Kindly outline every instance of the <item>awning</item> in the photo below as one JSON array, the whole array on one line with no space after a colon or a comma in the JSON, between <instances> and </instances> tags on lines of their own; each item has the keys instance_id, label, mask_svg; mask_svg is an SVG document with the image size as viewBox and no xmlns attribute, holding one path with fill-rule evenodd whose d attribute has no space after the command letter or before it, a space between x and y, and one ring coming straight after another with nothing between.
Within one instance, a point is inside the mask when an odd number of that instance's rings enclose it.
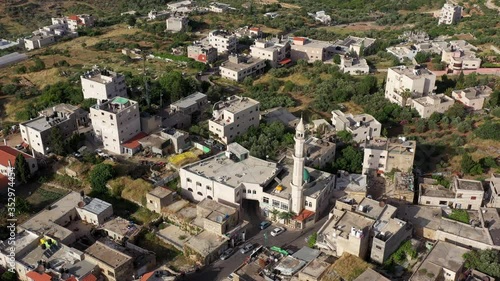
<instances>
[{"instance_id":1,"label":"awning","mask_svg":"<svg viewBox=\"0 0 500 281\"><path fill-rule=\"evenodd\" d=\"M292 60L289 58L288 58L281 60L279 63L280 65L284 65L290 63L291 63Z\"/></svg>"}]
</instances>

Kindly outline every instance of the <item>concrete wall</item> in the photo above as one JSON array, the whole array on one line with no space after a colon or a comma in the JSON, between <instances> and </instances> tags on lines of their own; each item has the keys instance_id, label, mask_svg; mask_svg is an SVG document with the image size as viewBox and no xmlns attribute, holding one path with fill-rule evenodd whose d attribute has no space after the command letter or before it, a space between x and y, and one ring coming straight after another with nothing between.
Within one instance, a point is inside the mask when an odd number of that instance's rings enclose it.
<instances>
[{"instance_id":1,"label":"concrete wall","mask_svg":"<svg viewBox=\"0 0 500 281\"><path fill-rule=\"evenodd\" d=\"M224 110L223 114L225 119L228 119L232 120L232 123L225 125L217 124L219 123L209 120L209 128L210 132L218 136L223 142L227 144L231 142L238 136L243 135L250 127L259 125L260 115L260 103L255 105L247 108L239 112L234 113Z\"/></svg>"},{"instance_id":2,"label":"concrete wall","mask_svg":"<svg viewBox=\"0 0 500 281\"><path fill-rule=\"evenodd\" d=\"M127 89L125 81L125 77L121 75L117 75L116 77L103 77L107 82L102 82L96 81L86 78L82 76L81 81L82 90L85 99L92 98L99 100L103 100L110 99L117 96L126 97L127 95Z\"/></svg>"},{"instance_id":3,"label":"concrete wall","mask_svg":"<svg viewBox=\"0 0 500 281\"><path fill-rule=\"evenodd\" d=\"M134 273L132 260L130 260L121 266L117 268L113 268L101 261L92 257L91 255L85 254L85 260L97 265L101 270L102 274L110 281L132 281L133 279L132 277Z\"/></svg>"},{"instance_id":4,"label":"concrete wall","mask_svg":"<svg viewBox=\"0 0 500 281\"><path fill-rule=\"evenodd\" d=\"M173 193L171 193L167 196L161 199L148 193L147 195L146 193L146 202L147 200L146 206L148 209L157 213L161 214L161 209L169 205L173 202Z\"/></svg>"},{"instance_id":5,"label":"concrete wall","mask_svg":"<svg viewBox=\"0 0 500 281\"><path fill-rule=\"evenodd\" d=\"M412 230L411 226L407 228L405 224L399 231L395 233L386 241L384 241L375 237L373 239L370 257L372 261L377 263L382 264L389 258L391 254L395 252L404 241L412 236Z\"/></svg>"}]
</instances>

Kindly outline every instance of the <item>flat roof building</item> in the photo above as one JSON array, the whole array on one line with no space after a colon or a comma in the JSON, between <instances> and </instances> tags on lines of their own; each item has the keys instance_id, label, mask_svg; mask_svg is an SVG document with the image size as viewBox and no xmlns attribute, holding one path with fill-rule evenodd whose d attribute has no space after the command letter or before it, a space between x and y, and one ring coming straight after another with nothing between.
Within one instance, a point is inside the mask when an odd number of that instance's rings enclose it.
<instances>
[{"instance_id":1,"label":"flat roof building","mask_svg":"<svg viewBox=\"0 0 500 281\"><path fill-rule=\"evenodd\" d=\"M490 193L488 205L490 207L496 208L500 208L500 174L498 174L492 173L490 178L489 181Z\"/></svg>"},{"instance_id":2,"label":"flat roof building","mask_svg":"<svg viewBox=\"0 0 500 281\"><path fill-rule=\"evenodd\" d=\"M376 40L376 39L365 37L361 37L349 36L343 40L338 40L340 41L335 42L335 46L340 47L344 52L345 53L354 52L358 56L363 56L368 49L372 47Z\"/></svg>"},{"instance_id":3,"label":"flat roof building","mask_svg":"<svg viewBox=\"0 0 500 281\"><path fill-rule=\"evenodd\" d=\"M194 44L187 47L187 55L188 57L200 62L207 63L212 63L216 61L218 56L217 55L217 49L212 46L207 44L203 44L202 42L195 42Z\"/></svg>"},{"instance_id":4,"label":"flat roof building","mask_svg":"<svg viewBox=\"0 0 500 281\"><path fill-rule=\"evenodd\" d=\"M277 108L268 109L263 112L261 112L261 117L264 121L268 123L279 122L290 128L295 128L299 122L299 118L295 116L291 113L285 108L281 107L275 107Z\"/></svg>"},{"instance_id":5,"label":"flat roof building","mask_svg":"<svg viewBox=\"0 0 500 281\"><path fill-rule=\"evenodd\" d=\"M208 44L216 48L219 54L224 53L233 53L237 51L238 40L234 33L231 33L226 30L214 30L209 33L209 37L205 40L208 40Z\"/></svg>"},{"instance_id":6,"label":"flat roof building","mask_svg":"<svg viewBox=\"0 0 500 281\"><path fill-rule=\"evenodd\" d=\"M233 141L237 137L244 134L251 127L258 127L260 119L260 103L257 101L250 98L237 96L231 96L225 100L215 103L213 107L213 116L209 121L209 130L223 142L227 144Z\"/></svg>"},{"instance_id":7,"label":"flat roof building","mask_svg":"<svg viewBox=\"0 0 500 281\"><path fill-rule=\"evenodd\" d=\"M170 16L166 21L166 29L167 31L178 32L185 30L187 28L189 21L187 16Z\"/></svg>"},{"instance_id":8,"label":"flat roof building","mask_svg":"<svg viewBox=\"0 0 500 281\"><path fill-rule=\"evenodd\" d=\"M361 58L357 57L352 57L346 54L347 55L342 55L341 58L340 69L345 73L351 74L352 75L356 75L367 74L370 72L370 68L366 60L366 59Z\"/></svg>"},{"instance_id":9,"label":"flat roof building","mask_svg":"<svg viewBox=\"0 0 500 281\"><path fill-rule=\"evenodd\" d=\"M314 40L303 37L293 37L291 40L291 59L295 62L302 59L310 63L317 61L325 61L331 59L333 56L335 48L332 43L325 41Z\"/></svg>"},{"instance_id":10,"label":"flat roof building","mask_svg":"<svg viewBox=\"0 0 500 281\"><path fill-rule=\"evenodd\" d=\"M230 55L228 60L222 63L220 67L220 71L221 77L239 82L241 82L247 77L252 77L263 73L266 66L265 60L255 57L245 57L238 55Z\"/></svg>"},{"instance_id":11,"label":"flat roof building","mask_svg":"<svg viewBox=\"0 0 500 281\"><path fill-rule=\"evenodd\" d=\"M411 105L411 99L417 98L431 94L435 89L435 85L436 75L425 68L419 66L415 66L410 68L405 66L396 66L388 69L385 91L385 98L391 102L403 106Z\"/></svg>"},{"instance_id":12,"label":"flat roof building","mask_svg":"<svg viewBox=\"0 0 500 281\"><path fill-rule=\"evenodd\" d=\"M381 123L377 121L374 117L368 114L357 114L359 115L346 114L339 110L335 110L331 112L332 114L332 123L335 128L336 132L343 131L347 131L351 133L354 141L358 143L366 141L375 137L380 137L381 131Z\"/></svg>"},{"instance_id":13,"label":"flat roof building","mask_svg":"<svg viewBox=\"0 0 500 281\"><path fill-rule=\"evenodd\" d=\"M173 111L191 115L191 114L196 113L200 113L208 107L208 100L207 95L200 92L196 92L191 94L176 101L170 104L170 107Z\"/></svg>"},{"instance_id":14,"label":"flat roof building","mask_svg":"<svg viewBox=\"0 0 500 281\"><path fill-rule=\"evenodd\" d=\"M444 94L438 94L436 95L431 95L418 98L412 100L412 106L419 114L421 118L428 118L435 112L439 113L443 113L453 106L455 100Z\"/></svg>"},{"instance_id":15,"label":"flat roof building","mask_svg":"<svg viewBox=\"0 0 500 281\"><path fill-rule=\"evenodd\" d=\"M335 157L336 145L335 143L331 142L327 139L320 139L315 137L311 137L306 141L305 146L306 151L307 155L306 160L306 165L310 167L317 167L320 169L324 168L328 164L332 163Z\"/></svg>"},{"instance_id":16,"label":"flat roof building","mask_svg":"<svg viewBox=\"0 0 500 281\"><path fill-rule=\"evenodd\" d=\"M136 225L132 222L121 217L115 217L102 224L101 228L106 232L109 237L116 241L120 242L130 241L134 241L137 236L141 230L141 226Z\"/></svg>"},{"instance_id":17,"label":"flat roof building","mask_svg":"<svg viewBox=\"0 0 500 281\"><path fill-rule=\"evenodd\" d=\"M273 38L269 40L261 39L255 40L254 45L250 46L251 54L254 57L262 59L269 61L270 65L275 68L283 66L289 64L291 61L291 46L289 41L282 40L278 38Z\"/></svg>"},{"instance_id":18,"label":"flat roof building","mask_svg":"<svg viewBox=\"0 0 500 281\"><path fill-rule=\"evenodd\" d=\"M446 25L450 25L458 23L461 19L462 7L452 3L445 3L442 8L439 15L438 25L444 24Z\"/></svg>"},{"instance_id":19,"label":"flat roof building","mask_svg":"<svg viewBox=\"0 0 500 281\"><path fill-rule=\"evenodd\" d=\"M475 87L470 87L465 89L452 91L452 97L458 102L462 103L468 110L475 111L480 110L484 107L484 103L488 101L490 96L493 91L490 87L486 86L477 86Z\"/></svg>"},{"instance_id":20,"label":"flat roof building","mask_svg":"<svg viewBox=\"0 0 500 281\"><path fill-rule=\"evenodd\" d=\"M103 101L111 99L115 97L127 97L127 87L125 83L125 77L121 74L112 71L106 70L95 69L85 73L81 77L81 83L83 94L85 99L88 99L92 98L98 100L99 103Z\"/></svg>"},{"instance_id":21,"label":"flat roof building","mask_svg":"<svg viewBox=\"0 0 500 281\"><path fill-rule=\"evenodd\" d=\"M364 147L363 174L368 174L375 171L378 174L382 174L393 171L407 172L412 170L415 156L416 146L416 141L408 140L404 137L388 139L382 137L378 137L365 142Z\"/></svg>"}]
</instances>

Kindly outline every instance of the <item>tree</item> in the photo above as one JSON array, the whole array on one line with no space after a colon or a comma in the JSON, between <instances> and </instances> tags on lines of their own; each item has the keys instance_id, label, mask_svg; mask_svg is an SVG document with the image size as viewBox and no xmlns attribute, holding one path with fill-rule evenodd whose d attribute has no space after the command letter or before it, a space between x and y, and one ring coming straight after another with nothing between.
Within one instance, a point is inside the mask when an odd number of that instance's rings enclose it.
<instances>
[{"instance_id":1,"label":"tree","mask_svg":"<svg viewBox=\"0 0 500 281\"><path fill-rule=\"evenodd\" d=\"M108 164L100 163L95 166L90 173L89 180L91 185L92 191L98 194L106 194L108 191L107 186L106 188L107 181L113 178L115 173L113 166Z\"/></svg>"},{"instance_id":2,"label":"tree","mask_svg":"<svg viewBox=\"0 0 500 281\"><path fill-rule=\"evenodd\" d=\"M339 159L338 157L333 165L336 170L344 170L353 173L361 173L363 158L363 153L361 150L357 149L351 145L350 145L341 150Z\"/></svg>"},{"instance_id":3,"label":"tree","mask_svg":"<svg viewBox=\"0 0 500 281\"><path fill-rule=\"evenodd\" d=\"M280 212L279 214L279 218L284 220L285 224L287 224L289 223L291 219L292 219L297 215L294 212L290 211L288 212Z\"/></svg>"},{"instance_id":4,"label":"tree","mask_svg":"<svg viewBox=\"0 0 500 281\"><path fill-rule=\"evenodd\" d=\"M490 95L489 106L492 107L500 106L500 90L496 90Z\"/></svg>"},{"instance_id":5,"label":"tree","mask_svg":"<svg viewBox=\"0 0 500 281\"><path fill-rule=\"evenodd\" d=\"M317 240L317 236L318 236L317 232L315 232L310 235L312 236L309 236L308 241L308 245L311 249L312 248L315 246Z\"/></svg>"},{"instance_id":6,"label":"tree","mask_svg":"<svg viewBox=\"0 0 500 281\"><path fill-rule=\"evenodd\" d=\"M16 179L22 183L27 183L31 175L29 165L24 156L21 152L16 156L15 163L15 173Z\"/></svg>"},{"instance_id":7,"label":"tree","mask_svg":"<svg viewBox=\"0 0 500 281\"><path fill-rule=\"evenodd\" d=\"M483 173L483 170L480 163L474 161L470 155L466 153L462 156L461 165L462 172L465 174L478 175Z\"/></svg>"},{"instance_id":8,"label":"tree","mask_svg":"<svg viewBox=\"0 0 500 281\"><path fill-rule=\"evenodd\" d=\"M189 83L186 81L181 72L175 71L170 71L159 79L159 82L163 89L169 94L171 103L187 95L189 91Z\"/></svg>"},{"instance_id":9,"label":"tree","mask_svg":"<svg viewBox=\"0 0 500 281\"><path fill-rule=\"evenodd\" d=\"M271 213L271 218L274 222L278 216L279 216L281 212L277 209L272 209L270 213Z\"/></svg>"},{"instance_id":10,"label":"tree","mask_svg":"<svg viewBox=\"0 0 500 281\"><path fill-rule=\"evenodd\" d=\"M465 108L463 104L457 102L453 104L453 106L448 109L444 114L446 116L450 119L454 119L458 117L458 118L463 119L466 115L467 113Z\"/></svg>"},{"instance_id":11,"label":"tree","mask_svg":"<svg viewBox=\"0 0 500 281\"><path fill-rule=\"evenodd\" d=\"M430 58L430 54L426 52L418 52L414 57L417 62L417 63L421 63L428 62Z\"/></svg>"},{"instance_id":12,"label":"tree","mask_svg":"<svg viewBox=\"0 0 500 281\"><path fill-rule=\"evenodd\" d=\"M135 16L133 15L129 15L126 20L126 23L130 26L135 26L136 22L137 21Z\"/></svg>"},{"instance_id":13,"label":"tree","mask_svg":"<svg viewBox=\"0 0 500 281\"><path fill-rule=\"evenodd\" d=\"M464 71L461 71L456 81L456 88L459 89L463 89L465 85L465 76L463 72Z\"/></svg>"},{"instance_id":14,"label":"tree","mask_svg":"<svg viewBox=\"0 0 500 281\"><path fill-rule=\"evenodd\" d=\"M421 133L425 132L426 130L427 132L427 121L424 119L421 119L417 120L417 121L415 125L416 125L416 132Z\"/></svg>"},{"instance_id":15,"label":"tree","mask_svg":"<svg viewBox=\"0 0 500 281\"><path fill-rule=\"evenodd\" d=\"M343 142L344 143L348 143L352 142L353 138L352 133L348 131L344 130L337 132L337 138Z\"/></svg>"},{"instance_id":16,"label":"tree","mask_svg":"<svg viewBox=\"0 0 500 281\"><path fill-rule=\"evenodd\" d=\"M341 62L341 58L339 54L335 54L333 57L333 62L336 64L340 64Z\"/></svg>"},{"instance_id":17,"label":"tree","mask_svg":"<svg viewBox=\"0 0 500 281\"><path fill-rule=\"evenodd\" d=\"M485 139L500 140L500 122L497 122L487 121L476 129L473 133L480 138Z\"/></svg>"},{"instance_id":18,"label":"tree","mask_svg":"<svg viewBox=\"0 0 500 281\"><path fill-rule=\"evenodd\" d=\"M15 84L7 84L2 86L0 91L5 94L8 95L14 95L18 89L18 86Z\"/></svg>"},{"instance_id":19,"label":"tree","mask_svg":"<svg viewBox=\"0 0 500 281\"><path fill-rule=\"evenodd\" d=\"M8 271L6 271L1 275L0 280L3 281L15 281L19 280L16 273Z\"/></svg>"},{"instance_id":20,"label":"tree","mask_svg":"<svg viewBox=\"0 0 500 281\"><path fill-rule=\"evenodd\" d=\"M59 128L60 127L53 127L51 130L50 141L51 139L51 151L57 155L62 155L65 153L64 146L64 142L63 137Z\"/></svg>"},{"instance_id":21,"label":"tree","mask_svg":"<svg viewBox=\"0 0 500 281\"><path fill-rule=\"evenodd\" d=\"M35 63L34 65L29 68L31 72L37 72L42 70L45 69L45 64L40 58L36 57L32 59Z\"/></svg>"},{"instance_id":22,"label":"tree","mask_svg":"<svg viewBox=\"0 0 500 281\"><path fill-rule=\"evenodd\" d=\"M411 93L410 89L405 89L401 94L401 96L403 100L402 100L403 102L402 103L403 107L406 107L407 103L407 100L411 97Z\"/></svg>"},{"instance_id":23,"label":"tree","mask_svg":"<svg viewBox=\"0 0 500 281\"><path fill-rule=\"evenodd\" d=\"M500 278L500 252L496 250L487 249L489 250L473 250L468 252L463 255L465 262L465 267L471 269L475 269L496 278Z\"/></svg>"}]
</instances>

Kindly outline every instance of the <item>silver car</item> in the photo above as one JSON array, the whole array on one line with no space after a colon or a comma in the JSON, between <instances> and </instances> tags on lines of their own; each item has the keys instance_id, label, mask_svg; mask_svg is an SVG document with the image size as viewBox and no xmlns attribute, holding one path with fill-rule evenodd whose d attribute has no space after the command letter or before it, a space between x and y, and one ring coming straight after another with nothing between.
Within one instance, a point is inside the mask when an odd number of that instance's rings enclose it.
<instances>
[{"instance_id":1,"label":"silver car","mask_svg":"<svg viewBox=\"0 0 500 281\"><path fill-rule=\"evenodd\" d=\"M241 249L240 252L243 254L245 254L251 251L254 247L255 246L251 243L249 243L245 244Z\"/></svg>"}]
</instances>

